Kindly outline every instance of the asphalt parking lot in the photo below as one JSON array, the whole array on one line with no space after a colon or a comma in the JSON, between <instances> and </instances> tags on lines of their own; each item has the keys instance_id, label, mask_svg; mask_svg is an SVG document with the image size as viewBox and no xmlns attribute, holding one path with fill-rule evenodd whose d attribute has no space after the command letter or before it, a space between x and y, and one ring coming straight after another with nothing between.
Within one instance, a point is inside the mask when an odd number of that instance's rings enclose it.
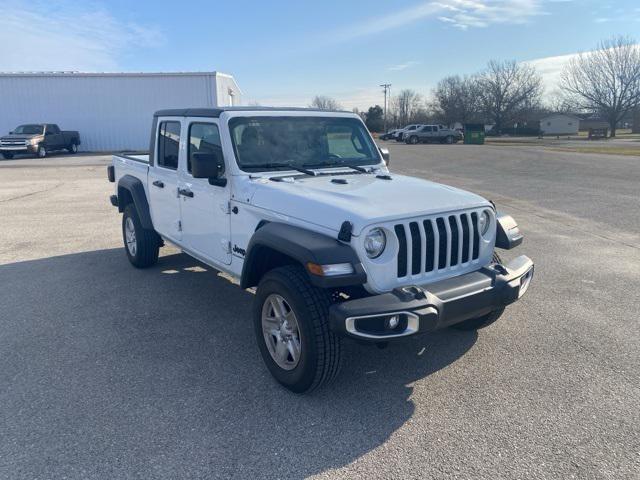
<instances>
[{"instance_id":1,"label":"asphalt parking lot","mask_svg":"<svg viewBox=\"0 0 640 480\"><path fill-rule=\"evenodd\" d=\"M453 478L640 478L640 158L550 151L536 147L390 144L392 170L454 185L485 195L517 219L527 238L520 250L536 261L536 279L525 299L509 308L499 323L477 333L448 330L393 345L385 350L349 344L342 373L334 384L310 396L295 396L276 385L260 359L249 318L251 295L172 248L164 248L158 266L144 272L130 267L122 250L119 217L107 200L112 188L104 172L110 156L55 156L44 159L0 160L0 386L0 478Z\"/></svg>"}]
</instances>

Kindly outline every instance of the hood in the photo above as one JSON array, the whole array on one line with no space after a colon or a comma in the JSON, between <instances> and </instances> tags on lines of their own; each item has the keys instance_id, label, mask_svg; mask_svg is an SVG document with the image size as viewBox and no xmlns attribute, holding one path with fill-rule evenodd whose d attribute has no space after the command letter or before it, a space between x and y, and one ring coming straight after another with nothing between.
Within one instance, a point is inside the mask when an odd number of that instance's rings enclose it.
<instances>
[{"instance_id":1,"label":"hood","mask_svg":"<svg viewBox=\"0 0 640 480\"><path fill-rule=\"evenodd\" d=\"M313 177L296 177L293 182L275 182L267 179L251 180L256 187L250 200L251 204L281 214L301 219L338 231L345 220L352 222L354 226L353 233L358 236L363 228L369 225L382 222L473 208L490 204L487 200L473 193L422 179L400 175L392 175L390 180L381 179L371 174L357 174L353 175L332 175ZM337 183L332 180L347 181L346 185Z\"/></svg>"},{"instance_id":2,"label":"hood","mask_svg":"<svg viewBox=\"0 0 640 480\"><path fill-rule=\"evenodd\" d=\"M40 137L44 135L41 134L10 134L0 137L0 140L28 140L36 137Z\"/></svg>"}]
</instances>

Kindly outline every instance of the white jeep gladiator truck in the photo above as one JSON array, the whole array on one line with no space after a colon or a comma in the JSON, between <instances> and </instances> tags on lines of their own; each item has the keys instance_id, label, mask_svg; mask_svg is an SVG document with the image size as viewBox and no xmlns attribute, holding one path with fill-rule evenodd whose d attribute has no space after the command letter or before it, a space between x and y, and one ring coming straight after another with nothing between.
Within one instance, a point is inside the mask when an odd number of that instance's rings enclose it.
<instances>
[{"instance_id":1,"label":"white jeep gladiator truck","mask_svg":"<svg viewBox=\"0 0 640 480\"><path fill-rule=\"evenodd\" d=\"M492 202L472 193L421 179L391 174L387 167L388 151L377 147L360 118L352 113L294 109L226 107L220 108L164 110L154 114L149 155L114 155L107 177L116 185L110 202L122 213L122 231L126 256L135 267L146 268L158 262L159 248L169 241L190 256L237 279L242 289L255 288L253 319L259 349L268 368L277 381L294 392L307 392L334 378L338 372L343 337L383 345L388 342L450 326L463 329L479 329L497 320L506 307L525 294L533 275L533 262L523 255L505 264L494 252L495 248L509 249L521 244L522 236L513 218L498 214Z\"/></svg>"}]
</instances>

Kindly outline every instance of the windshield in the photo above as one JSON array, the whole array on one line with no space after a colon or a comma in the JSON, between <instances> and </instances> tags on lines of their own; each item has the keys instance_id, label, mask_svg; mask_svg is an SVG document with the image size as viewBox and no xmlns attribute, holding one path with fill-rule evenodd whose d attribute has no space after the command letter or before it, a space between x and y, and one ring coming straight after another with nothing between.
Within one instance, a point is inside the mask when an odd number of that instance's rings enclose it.
<instances>
[{"instance_id":1,"label":"windshield","mask_svg":"<svg viewBox=\"0 0 640 480\"><path fill-rule=\"evenodd\" d=\"M31 124L27 125L21 125L16 128L13 132L15 134L27 134L25 135L42 134L43 132L43 125Z\"/></svg>"},{"instance_id":2,"label":"windshield","mask_svg":"<svg viewBox=\"0 0 640 480\"><path fill-rule=\"evenodd\" d=\"M362 122L355 118L325 117L238 117L230 120L229 125L234 149L240 169L247 171L261 171L284 170L295 168L317 168L337 166L359 166L380 164L380 159L377 149Z\"/></svg>"}]
</instances>

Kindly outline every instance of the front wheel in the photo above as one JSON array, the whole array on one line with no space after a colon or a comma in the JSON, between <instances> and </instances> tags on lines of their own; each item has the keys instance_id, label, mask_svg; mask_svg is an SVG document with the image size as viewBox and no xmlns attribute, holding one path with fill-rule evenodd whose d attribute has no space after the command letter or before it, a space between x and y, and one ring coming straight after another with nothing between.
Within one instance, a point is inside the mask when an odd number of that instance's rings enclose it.
<instances>
[{"instance_id":1,"label":"front wheel","mask_svg":"<svg viewBox=\"0 0 640 480\"><path fill-rule=\"evenodd\" d=\"M474 318L452 325L452 328L466 331L482 329L497 321L505 311L504 306L488 313L480 317ZM492 260L495 263L502 263L501 259L497 253L494 253Z\"/></svg>"},{"instance_id":2,"label":"front wheel","mask_svg":"<svg viewBox=\"0 0 640 480\"><path fill-rule=\"evenodd\" d=\"M418 137L414 135L415 136L411 136L408 140L408 143L414 145L418 143L419 141Z\"/></svg>"},{"instance_id":3,"label":"front wheel","mask_svg":"<svg viewBox=\"0 0 640 480\"><path fill-rule=\"evenodd\" d=\"M445 139L445 143L448 144L453 144L454 142L454 138L451 136L447 136Z\"/></svg>"},{"instance_id":4,"label":"front wheel","mask_svg":"<svg viewBox=\"0 0 640 480\"><path fill-rule=\"evenodd\" d=\"M329 292L312 285L305 271L300 266L290 265L273 269L263 277L259 284L254 301L254 330L261 354L266 365L273 377L286 388L296 393L309 392L334 379L339 371L341 352L340 338L330 331L328 323L328 315L331 298Z\"/></svg>"},{"instance_id":5,"label":"front wheel","mask_svg":"<svg viewBox=\"0 0 640 480\"><path fill-rule=\"evenodd\" d=\"M47 151L45 146L44 145L40 145L39 147L38 145L37 156L40 158L44 158L46 157L48 152Z\"/></svg>"}]
</instances>

